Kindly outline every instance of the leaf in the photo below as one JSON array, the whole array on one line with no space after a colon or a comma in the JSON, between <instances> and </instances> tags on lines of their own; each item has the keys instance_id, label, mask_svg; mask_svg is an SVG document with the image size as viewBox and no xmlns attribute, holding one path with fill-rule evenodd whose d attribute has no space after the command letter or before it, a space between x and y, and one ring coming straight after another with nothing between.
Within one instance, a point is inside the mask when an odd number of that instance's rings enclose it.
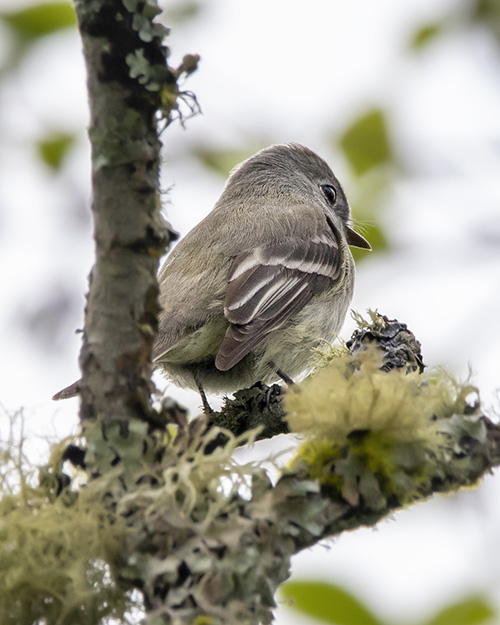
<instances>
[{"instance_id":1,"label":"leaf","mask_svg":"<svg viewBox=\"0 0 500 625\"><path fill-rule=\"evenodd\" d=\"M498 19L500 15L500 4L499 0L478 0L474 3L473 10L473 16L481 20L487 21L492 20Z\"/></svg>"},{"instance_id":2,"label":"leaf","mask_svg":"<svg viewBox=\"0 0 500 625\"><path fill-rule=\"evenodd\" d=\"M363 236L368 240L372 247L372 251L376 253L389 249L389 245L381 226L375 223L364 224L362 228L358 228ZM362 249L351 247L350 249L356 263L358 263L362 260L366 259L370 257L370 253Z\"/></svg>"},{"instance_id":3,"label":"leaf","mask_svg":"<svg viewBox=\"0 0 500 625\"><path fill-rule=\"evenodd\" d=\"M312 617L320 619L332 625L382 625L381 621L374 615L352 595L339 587L325 582L299 581L285 583L280 590L281 597L287 600L295 608Z\"/></svg>"},{"instance_id":4,"label":"leaf","mask_svg":"<svg viewBox=\"0 0 500 625\"><path fill-rule=\"evenodd\" d=\"M199 14L202 9L201 3L193 1L183 0L184 1L172 4L165 9L165 21L178 24L190 20L199 15Z\"/></svg>"},{"instance_id":5,"label":"leaf","mask_svg":"<svg viewBox=\"0 0 500 625\"><path fill-rule=\"evenodd\" d=\"M419 51L421 50L434 41L437 36L443 32L443 24L438 22L424 25L415 30L410 40L410 48L415 51Z\"/></svg>"},{"instance_id":6,"label":"leaf","mask_svg":"<svg viewBox=\"0 0 500 625\"><path fill-rule=\"evenodd\" d=\"M37 151L42 161L52 169L55 171L59 171L64 160L68 152L74 144L76 139L75 135L60 133L62 134L55 134L37 143Z\"/></svg>"},{"instance_id":7,"label":"leaf","mask_svg":"<svg viewBox=\"0 0 500 625\"><path fill-rule=\"evenodd\" d=\"M20 39L24 40L25 45L45 36L60 30L72 27L76 25L76 15L73 6L70 2L50 2L42 4L37 4L27 7L15 12L4 13L0 13L0 18L8 24L16 33Z\"/></svg>"},{"instance_id":8,"label":"leaf","mask_svg":"<svg viewBox=\"0 0 500 625\"><path fill-rule=\"evenodd\" d=\"M377 166L388 164L393 160L392 151L389 140L386 118L382 110L373 108L367 112L354 122L340 138L339 144L356 175L360 176Z\"/></svg>"},{"instance_id":9,"label":"leaf","mask_svg":"<svg viewBox=\"0 0 500 625\"><path fill-rule=\"evenodd\" d=\"M422 625L476 625L489 623L496 617L496 613L489 602L486 597L479 595L472 595L467 598L444 608L429 621Z\"/></svg>"},{"instance_id":10,"label":"leaf","mask_svg":"<svg viewBox=\"0 0 500 625\"><path fill-rule=\"evenodd\" d=\"M491 31L491 32L499 44L500 42L500 4L499 0L476 0L472 5L471 17L476 20L485 28Z\"/></svg>"}]
</instances>

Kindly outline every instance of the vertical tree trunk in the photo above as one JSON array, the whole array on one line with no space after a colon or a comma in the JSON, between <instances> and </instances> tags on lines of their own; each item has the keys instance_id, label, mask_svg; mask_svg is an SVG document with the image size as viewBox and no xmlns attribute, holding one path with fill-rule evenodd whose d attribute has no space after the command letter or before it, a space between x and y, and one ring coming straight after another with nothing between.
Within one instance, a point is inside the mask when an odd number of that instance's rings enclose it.
<instances>
[{"instance_id":1,"label":"vertical tree trunk","mask_svg":"<svg viewBox=\"0 0 500 625\"><path fill-rule=\"evenodd\" d=\"M78 0L76 6L87 69L91 119L89 133L92 146L92 208L96 249L96 261L91 274L80 363L83 373L81 419L127 420L132 416L140 417L150 410L151 373L150 354L157 323L157 266L168 241L160 218L159 181L159 159L160 145L156 115L161 103L161 88L175 83L175 77L166 65L166 48L162 45L163 27L152 24L151 16L160 11L142 3L142 16L140 3L118 0ZM154 71L165 83L152 83Z\"/></svg>"}]
</instances>

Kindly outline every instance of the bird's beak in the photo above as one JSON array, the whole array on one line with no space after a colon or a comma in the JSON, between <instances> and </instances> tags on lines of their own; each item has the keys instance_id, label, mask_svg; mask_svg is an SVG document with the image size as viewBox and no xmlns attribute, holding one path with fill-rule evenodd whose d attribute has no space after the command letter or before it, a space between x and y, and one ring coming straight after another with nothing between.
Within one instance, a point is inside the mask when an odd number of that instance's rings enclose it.
<instances>
[{"instance_id":1,"label":"bird's beak","mask_svg":"<svg viewBox=\"0 0 500 625\"><path fill-rule=\"evenodd\" d=\"M372 249L370 244L367 240L354 230L348 226L346 228L346 238L348 245L369 250L371 251Z\"/></svg>"}]
</instances>

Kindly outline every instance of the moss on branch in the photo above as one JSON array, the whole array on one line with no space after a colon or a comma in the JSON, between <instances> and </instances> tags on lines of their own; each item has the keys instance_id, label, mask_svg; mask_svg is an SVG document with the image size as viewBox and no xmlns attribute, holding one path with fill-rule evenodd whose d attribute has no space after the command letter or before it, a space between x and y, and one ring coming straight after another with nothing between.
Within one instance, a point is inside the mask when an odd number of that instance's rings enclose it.
<instances>
[{"instance_id":1,"label":"moss on branch","mask_svg":"<svg viewBox=\"0 0 500 625\"><path fill-rule=\"evenodd\" d=\"M295 456L273 484L261 465L238 465L231 459L235 448L258 437L260 428L236 435L198 420L189 424L185 414L167 403L162 419L170 422L167 428L138 419L130 420L125 437L119 422L97 421L87 432L87 461L93 478L85 488L84 498L78 497L60 471L60 461L45 469L37 506L22 506L24 494L6 499L5 521L0 536L0 552L18 544L19 553L37 523L18 523L17 508L22 507L22 516L41 515L43 519L57 519L46 532L38 534L39 548L46 552L63 535L86 523L99 535L112 531L111 550L105 540L91 541L93 562L112 573L112 586L102 593L92 590L98 603L104 596L109 614L134 604L129 591L139 589L144 599L147 625L201 623L254 625L271 622L275 590L289 576L291 556L319 541L362 526L371 526L398 510L442 492L448 493L476 485L482 476L500 463L500 429L482 413L477 390L468 382L460 385L444 373L419 373L421 366L388 367L379 339L385 335L396 351L414 353L415 339L401 323L399 332L384 330L386 324L395 324L377 316L359 332L359 350L323 357L324 366L284 396L287 427L302 439ZM23 566L22 591L40 598L63 597L58 609L81 613L74 595L66 594L76 574L89 576L89 541L71 543L71 576L55 576L52 558L40 562L35 577ZM6 559L5 578L14 581L20 558ZM56 585L40 589L37 583L47 572ZM0 594L0 611L11 604L12 593ZM82 506L92 507L82 518Z\"/></svg>"},{"instance_id":2,"label":"moss on branch","mask_svg":"<svg viewBox=\"0 0 500 625\"><path fill-rule=\"evenodd\" d=\"M259 434L254 431L236 437L215 427L174 438L153 488L149 486L130 496L121 512L134 527L131 553L141 553L148 545L148 557L135 561L129 572L132 578L145 580L144 595L151 598L148 623L189 623L205 618L216 624L237 622L252 625L271 622L275 589L289 576L290 560L295 553L324 539L363 526L371 526L397 510L441 492L451 492L474 485L500 461L500 429L482 414L475 390L470 384L458 385L446 375L408 373L406 368L382 370L383 355L372 348L338 358L285 396L289 428L304 437L295 457L273 485L263 469L252 465L241 467L232 463L231 454L238 445ZM224 446L213 445L221 433L227 438Z\"/></svg>"},{"instance_id":3,"label":"moss on branch","mask_svg":"<svg viewBox=\"0 0 500 625\"><path fill-rule=\"evenodd\" d=\"M331 361L337 361L339 355L356 355L368 345L376 346L381 359L380 368L384 371L395 369L422 373L425 367L421 351L421 346L407 325L396 320L391 320L373 311L369 311L369 320L363 319L360 315L354 314L358 327L344 348L333 348L329 345L325 345L324 349L318 353L318 366L325 366ZM215 426L228 430L235 436L240 436L245 432L260 427L256 440L262 440L290 432L283 404L286 389L276 384L270 387L260 382L252 387L234 392L234 398L226 398L221 410L212 412L204 417L208 429ZM225 437L221 434L212 445L224 444Z\"/></svg>"}]
</instances>

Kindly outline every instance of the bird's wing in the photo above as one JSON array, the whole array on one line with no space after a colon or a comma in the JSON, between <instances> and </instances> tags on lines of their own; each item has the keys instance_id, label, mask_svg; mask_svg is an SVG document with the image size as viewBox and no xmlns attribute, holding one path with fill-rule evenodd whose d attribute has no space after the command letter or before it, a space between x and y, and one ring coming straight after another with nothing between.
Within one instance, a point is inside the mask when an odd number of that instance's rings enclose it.
<instances>
[{"instance_id":1,"label":"bird's wing","mask_svg":"<svg viewBox=\"0 0 500 625\"><path fill-rule=\"evenodd\" d=\"M291 239L255 248L238 255L235 259L230 273L224 308L224 315L230 323L216 357L215 365L220 370L228 370L241 360L269 333L283 325L309 302L312 297L325 289L338 277L340 269L339 246L334 232L330 230L310 238L302 240Z\"/></svg>"}]
</instances>

